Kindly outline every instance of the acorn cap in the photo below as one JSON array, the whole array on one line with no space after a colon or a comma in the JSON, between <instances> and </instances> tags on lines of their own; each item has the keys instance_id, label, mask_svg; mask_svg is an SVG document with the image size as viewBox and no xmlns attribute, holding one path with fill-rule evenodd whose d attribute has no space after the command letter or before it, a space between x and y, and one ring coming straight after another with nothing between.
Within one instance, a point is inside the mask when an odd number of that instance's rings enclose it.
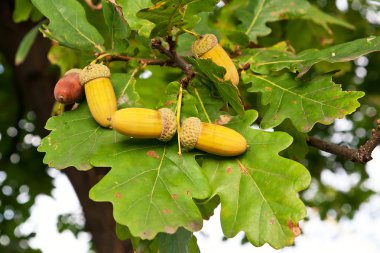
<instances>
[{"instance_id":1,"label":"acorn cap","mask_svg":"<svg viewBox=\"0 0 380 253\"><path fill-rule=\"evenodd\" d=\"M162 124L162 129L160 137L159 136L158 140L162 141L166 141L164 142L171 140L174 135L176 132L177 128L176 119L175 115L173 111L167 108L162 108L158 110L161 116Z\"/></svg>"},{"instance_id":2,"label":"acorn cap","mask_svg":"<svg viewBox=\"0 0 380 253\"><path fill-rule=\"evenodd\" d=\"M80 74L82 71L82 69L74 68L72 69L71 69L66 72L65 73L64 75L72 74L76 73Z\"/></svg>"},{"instance_id":3,"label":"acorn cap","mask_svg":"<svg viewBox=\"0 0 380 253\"><path fill-rule=\"evenodd\" d=\"M109 78L111 74L110 75L110 71L108 67L102 64L93 64L86 66L80 73L80 80L82 85L83 85L92 80L99 78Z\"/></svg>"},{"instance_id":4,"label":"acorn cap","mask_svg":"<svg viewBox=\"0 0 380 253\"><path fill-rule=\"evenodd\" d=\"M195 117L191 117L189 118L188 118L182 122L181 131L181 139L180 139L182 147L188 150L190 150L194 148L198 140L198 138L200 134L202 126L201 120L199 118Z\"/></svg>"},{"instance_id":5,"label":"acorn cap","mask_svg":"<svg viewBox=\"0 0 380 253\"><path fill-rule=\"evenodd\" d=\"M218 44L218 40L216 36L213 34L204 34L202 38L195 41L192 45L192 53L198 57L204 54L213 48Z\"/></svg>"}]
</instances>

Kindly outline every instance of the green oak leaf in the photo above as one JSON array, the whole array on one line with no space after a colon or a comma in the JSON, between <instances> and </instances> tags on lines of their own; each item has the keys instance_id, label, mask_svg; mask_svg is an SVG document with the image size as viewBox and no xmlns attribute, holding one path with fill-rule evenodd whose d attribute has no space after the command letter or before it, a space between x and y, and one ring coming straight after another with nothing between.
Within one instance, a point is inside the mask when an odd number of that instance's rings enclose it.
<instances>
[{"instance_id":1,"label":"green oak leaf","mask_svg":"<svg viewBox=\"0 0 380 253\"><path fill-rule=\"evenodd\" d=\"M188 4L194 2L198 2L201 0L172 0L168 1L156 1L152 2L156 5L141 10L137 13L137 17L148 20L155 24L155 27L151 33L151 37L157 36L161 36L172 35L172 30L174 27L179 28L185 25L184 17L186 10ZM192 10L195 8L191 8Z\"/></svg>"},{"instance_id":2,"label":"green oak leaf","mask_svg":"<svg viewBox=\"0 0 380 253\"><path fill-rule=\"evenodd\" d=\"M342 91L340 85L333 83L331 75L325 75L316 77L310 81L304 82L293 78L290 74L286 73L278 76L269 76L255 75L251 72L247 72L242 74L242 80L246 83L252 83L251 88L248 88L248 92L258 92L262 93L261 104L270 106L263 112L263 118L261 122L261 127L266 128L271 128L277 126L288 117L299 132L307 132L311 130L315 123L330 124L337 118L342 118L346 115L352 113L361 104L356 100L364 96L364 92L354 91Z\"/></svg>"},{"instance_id":3,"label":"green oak leaf","mask_svg":"<svg viewBox=\"0 0 380 253\"><path fill-rule=\"evenodd\" d=\"M210 196L210 189L207 179L196 161L193 153L184 153L179 157L176 139L169 143L164 143L153 140L133 139L103 146L91 159L92 165L99 167L111 167L110 172L90 190L90 198L95 201L107 201L113 204L115 220L119 223L127 226L133 236L151 240L160 232L174 233L179 227L183 227L190 231L197 231L202 228L203 218L192 198L203 199Z\"/></svg>"},{"instance_id":4,"label":"green oak leaf","mask_svg":"<svg viewBox=\"0 0 380 253\"><path fill-rule=\"evenodd\" d=\"M34 8L33 3L32 5L31 0L15 0L15 8L13 12L12 17L15 23L17 23L28 20L28 19L31 15L32 12Z\"/></svg>"},{"instance_id":5,"label":"green oak leaf","mask_svg":"<svg viewBox=\"0 0 380 253\"><path fill-rule=\"evenodd\" d=\"M120 49L125 49L127 42L126 40L130 33L128 25L124 17L122 12L122 8L114 2L103 0L102 3L102 7L105 22L109 30L111 42L111 50Z\"/></svg>"},{"instance_id":6,"label":"green oak leaf","mask_svg":"<svg viewBox=\"0 0 380 253\"><path fill-rule=\"evenodd\" d=\"M186 119L186 117L195 116L199 118L204 122L215 122L219 120L222 114L223 115L227 113L220 110L223 108L224 104L223 100L214 95L215 91L213 91L208 87L205 86L198 78L194 78L191 83L187 88L187 93L184 94L183 101L183 115ZM192 108L196 113L192 115L190 113L186 114L186 108Z\"/></svg>"},{"instance_id":7,"label":"green oak leaf","mask_svg":"<svg viewBox=\"0 0 380 253\"><path fill-rule=\"evenodd\" d=\"M251 49L244 51L244 55L238 58L238 62L243 65L250 62L252 71L258 73L267 74L272 71L278 71L287 68L294 72L299 72L301 76L307 72L314 64L321 62L327 62L334 63L351 61L363 55L371 53L371 52L380 51L380 36L376 37L372 37L364 38L340 44L321 50L315 49L311 49L303 51L298 54L297 55L289 51L284 51L280 52L277 50L272 48L256 49Z\"/></svg>"},{"instance_id":8,"label":"green oak leaf","mask_svg":"<svg viewBox=\"0 0 380 253\"><path fill-rule=\"evenodd\" d=\"M187 61L192 64L196 72L202 75L205 79L201 81L206 85L209 85L210 81L213 84L219 94L225 102L230 104L233 109L239 114L243 114L244 111L237 87L233 85L230 81L224 81L223 77L225 73L225 69L215 64L209 59L202 59L198 58L186 57Z\"/></svg>"},{"instance_id":9,"label":"green oak leaf","mask_svg":"<svg viewBox=\"0 0 380 253\"><path fill-rule=\"evenodd\" d=\"M300 161L304 159L309 150L309 147L307 143L307 134L299 132L294 126L289 119L285 119L280 125L275 128L275 131L281 131L286 132L293 137L293 141L291 145L286 149L286 157L296 161Z\"/></svg>"},{"instance_id":10,"label":"green oak leaf","mask_svg":"<svg viewBox=\"0 0 380 253\"><path fill-rule=\"evenodd\" d=\"M152 29L153 29L154 25L154 24L147 20L137 17L137 13L141 10L148 7L152 4L151 0L116 0L116 3L120 5L122 9L123 14L129 25L132 30L137 30L140 36L149 37Z\"/></svg>"},{"instance_id":11,"label":"green oak leaf","mask_svg":"<svg viewBox=\"0 0 380 253\"><path fill-rule=\"evenodd\" d=\"M218 0L198 0L188 4L185 14L184 18L186 25L186 29L191 29L195 26L200 22L202 18L200 14L212 12L215 8L216 4L220 1Z\"/></svg>"},{"instance_id":12,"label":"green oak leaf","mask_svg":"<svg viewBox=\"0 0 380 253\"><path fill-rule=\"evenodd\" d=\"M56 44L56 45L51 46L51 48L50 48L47 56L51 64L53 64L59 66L61 75L62 75L72 68L79 68L87 64L93 59L93 54L83 51L79 51L69 48L61 46Z\"/></svg>"},{"instance_id":13,"label":"green oak leaf","mask_svg":"<svg viewBox=\"0 0 380 253\"><path fill-rule=\"evenodd\" d=\"M51 167L59 169L64 169L70 166L74 166L79 170L87 170L91 169L90 159L95 151L103 144L116 142L118 140L123 137L114 131L100 127L92 117L86 104L82 103L79 108L73 111L66 112L61 116L57 116L50 118L46 124L45 128L52 131L49 135L42 140L40 146L38 147L38 151L46 153L43 162Z\"/></svg>"},{"instance_id":14,"label":"green oak leaf","mask_svg":"<svg viewBox=\"0 0 380 253\"><path fill-rule=\"evenodd\" d=\"M104 42L102 37L95 27L90 24L87 20L85 11L81 4L75 0L32 0L33 5L45 16L50 20L49 25L45 26L42 31L47 37L57 41L62 45L68 47L81 50L88 51L96 49L102 52L102 46Z\"/></svg>"},{"instance_id":15,"label":"green oak leaf","mask_svg":"<svg viewBox=\"0 0 380 253\"><path fill-rule=\"evenodd\" d=\"M169 83L178 81L183 75L181 71L177 68L154 66L153 65L147 67L136 79L136 90L140 96L143 107L155 109L162 105L162 102L165 102L164 106L167 107L175 108L176 99L172 99L163 101L163 97L167 96L166 91Z\"/></svg>"},{"instance_id":16,"label":"green oak leaf","mask_svg":"<svg viewBox=\"0 0 380 253\"><path fill-rule=\"evenodd\" d=\"M338 25L344 27L348 29L354 30L355 26L341 19L339 19L326 13L322 11L317 7L313 5L309 5L311 6L307 9L307 11L304 15L299 18L301 19L310 20L317 24L321 25L330 35L333 33L331 29L328 25L330 24L334 25Z\"/></svg>"},{"instance_id":17,"label":"green oak leaf","mask_svg":"<svg viewBox=\"0 0 380 253\"><path fill-rule=\"evenodd\" d=\"M265 36L271 33L271 29L265 24L268 22L278 21L295 17L301 16L306 13L310 5L306 0L294 0L290 1L278 0L249 0L247 4L238 9L237 10L235 16L242 22L237 28L249 37L251 41L257 43L257 37L261 36Z\"/></svg>"},{"instance_id":18,"label":"green oak leaf","mask_svg":"<svg viewBox=\"0 0 380 253\"><path fill-rule=\"evenodd\" d=\"M159 252L172 253L185 253L189 252L189 246L190 240L192 236L192 232L189 231L183 228L179 228L174 234L170 234L160 233L157 237L157 238L159 242Z\"/></svg>"},{"instance_id":19,"label":"green oak leaf","mask_svg":"<svg viewBox=\"0 0 380 253\"><path fill-rule=\"evenodd\" d=\"M236 117L227 126L236 130L246 137L249 147L248 151L240 157L231 158L211 157L204 157L202 167L207 175L212 188L213 195L219 195L221 202L221 224L225 236L232 237L241 231L244 231L249 241L256 246L260 246L266 243L277 249L290 245L294 242L294 237L299 233L298 222L306 216L306 208L297 195L299 191L304 190L310 183L310 174L304 166L294 161L282 157L277 154L291 144L292 139L288 134L281 132L267 132L250 128L251 123L256 119L257 115L256 111L247 111L244 117Z\"/></svg>"},{"instance_id":20,"label":"green oak leaf","mask_svg":"<svg viewBox=\"0 0 380 253\"><path fill-rule=\"evenodd\" d=\"M181 113L181 119L185 119L189 117L196 117L200 118L204 122L214 122L221 118L219 117L224 114L221 110L224 105L224 101L212 95L212 91L207 87L206 87L195 77L183 92L182 104ZM179 91L179 82L175 81L167 85L166 93L162 100L161 105L167 107L168 107L174 111L176 110L178 93Z\"/></svg>"},{"instance_id":21,"label":"green oak leaf","mask_svg":"<svg viewBox=\"0 0 380 253\"><path fill-rule=\"evenodd\" d=\"M77 110L65 112L63 115L50 118L44 127L52 132L41 141L38 151L45 152L44 162L50 166L58 169L62 169L73 166L80 170L87 170L91 169L90 159L94 153L99 149L102 144L113 143L127 138L110 129L100 127L93 118L85 102L80 104ZM135 84L131 84L130 77L130 73L114 73L111 78L119 104L121 100L121 105L127 104L134 107L139 101L139 97L133 88Z\"/></svg>"}]
</instances>

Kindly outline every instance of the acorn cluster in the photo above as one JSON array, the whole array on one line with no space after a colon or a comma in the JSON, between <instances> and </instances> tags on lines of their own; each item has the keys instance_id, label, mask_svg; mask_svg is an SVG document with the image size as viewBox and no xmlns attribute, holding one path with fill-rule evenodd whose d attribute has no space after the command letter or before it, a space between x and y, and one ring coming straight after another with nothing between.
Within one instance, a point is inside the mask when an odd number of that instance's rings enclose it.
<instances>
[{"instance_id":1,"label":"acorn cluster","mask_svg":"<svg viewBox=\"0 0 380 253\"><path fill-rule=\"evenodd\" d=\"M54 92L55 97L58 102L65 104L71 104L81 99L84 93L91 113L95 121L101 126L107 128L111 128L124 135L136 138L154 138L166 142L172 139L177 130L177 125L175 113L171 110L167 108L163 108L156 110L144 108L127 108L118 110L116 96L110 79L111 73L107 66L100 64L91 64L82 69L74 69L67 72L57 83ZM223 156L234 156L239 155L245 152L247 148L247 143L244 137L239 133L234 130L220 125L201 122L199 118L191 117L184 120L181 124L180 142L184 149L189 150L195 148L213 154ZM239 82L239 78L236 69L228 55L218 43L214 35L206 35L194 43L192 48L196 57L207 58L213 60L216 64L225 68L226 72L224 79L229 80L235 85Z\"/></svg>"}]
</instances>

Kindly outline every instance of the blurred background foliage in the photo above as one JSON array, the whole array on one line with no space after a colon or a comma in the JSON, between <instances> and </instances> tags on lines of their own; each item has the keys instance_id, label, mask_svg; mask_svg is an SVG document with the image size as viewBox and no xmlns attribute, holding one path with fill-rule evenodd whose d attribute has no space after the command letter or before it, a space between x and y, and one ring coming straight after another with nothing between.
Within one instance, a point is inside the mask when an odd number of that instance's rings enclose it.
<instances>
[{"instance_id":1,"label":"blurred background foliage","mask_svg":"<svg viewBox=\"0 0 380 253\"><path fill-rule=\"evenodd\" d=\"M6 61L0 51L0 221L0 247L2 253L40 252L29 247L28 240L33 234L21 234L19 226L27 220L36 197L40 194L50 194L52 190L52 177L47 173L48 169L42 162L43 155L35 150L44 134L35 127L38 115L25 105L20 93L14 85L14 63ZM269 23L272 32L269 36L258 39L257 47L266 47L285 40L298 52L311 48L321 49L336 44L374 35L380 36L380 2L367 0L310 0L310 2L328 14L346 21L354 26L354 30L332 24L328 31L310 20L292 20ZM368 174L365 167L310 147L306 158L301 160L309 170L313 178L311 186L300 196L307 205L318 210L322 219L333 218L338 220L344 217L352 218L360 205L377 193L367 184ZM366 92L366 96L360 100L362 105L357 112L329 126L317 125L310 134L338 144L357 148L368 139L376 119L380 117L380 53L375 53L359 58L353 62L335 64L318 63L309 74L335 71L334 81L342 85L344 90L360 90ZM49 70L58 78L59 74L74 66L80 66L88 60L89 55L83 55L54 45L47 56L52 64L57 64ZM32 20L37 25L43 17L33 6L29 0L16 0L13 18L16 23ZM76 234L84 227L77 224L69 215L60 217L57 223L60 231L67 229ZM141 45L140 54L144 55L144 45L148 43L131 40L129 48L134 48L133 43ZM141 74L137 82L137 90L143 91L142 85L147 82ZM210 18L211 23L219 18L220 12L216 11ZM95 13L87 18L94 24L99 15ZM174 72L166 74L176 76ZM163 87L161 82L158 87Z\"/></svg>"}]
</instances>

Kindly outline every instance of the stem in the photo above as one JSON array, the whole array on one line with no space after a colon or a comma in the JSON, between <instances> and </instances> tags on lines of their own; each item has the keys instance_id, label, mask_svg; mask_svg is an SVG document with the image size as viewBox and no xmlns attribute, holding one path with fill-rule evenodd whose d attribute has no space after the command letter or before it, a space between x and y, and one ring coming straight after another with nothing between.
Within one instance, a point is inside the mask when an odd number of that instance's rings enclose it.
<instances>
[{"instance_id":1,"label":"stem","mask_svg":"<svg viewBox=\"0 0 380 253\"><path fill-rule=\"evenodd\" d=\"M101 53L103 54L99 54L90 64L91 65L95 64L100 60L103 58L104 58L110 55L109 53Z\"/></svg>"},{"instance_id":2,"label":"stem","mask_svg":"<svg viewBox=\"0 0 380 253\"><path fill-rule=\"evenodd\" d=\"M129 86L131 82L131 80L135 79L135 77L134 77L138 71L139 71L140 67L136 67L138 68L135 68L131 74L131 77L129 78L127 83L122 91L121 95L119 96L122 97L123 97L126 91L126 90Z\"/></svg>"},{"instance_id":3,"label":"stem","mask_svg":"<svg viewBox=\"0 0 380 253\"><path fill-rule=\"evenodd\" d=\"M187 33L193 36L198 39L202 36L196 33L196 32L188 30L183 28L182 30L186 33Z\"/></svg>"},{"instance_id":4,"label":"stem","mask_svg":"<svg viewBox=\"0 0 380 253\"><path fill-rule=\"evenodd\" d=\"M380 144L380 119L378 119L376 128L372 129L372 133L371 138L367 140L365 144L358 149L351 148L343 146L328 142L312 136L308 137L307 142L309 145L317 148L324 151L337 155L342 156L347 159L359 163L364 164L371 160L372 160L371 154L374 149Z\"/></svg>"},{"instance_id":5,"label":"stem","mask_svg":"<svg viewBox=\"0 0 380 253\"><path fill-rule=\"evenodd\" d=\"M181 150L180 135L181 131L180 120L181 106L182 102L183 88L181 82L179 86L178 98L176 110L176 116L177 130L178 148L178 155L181 156L182 154Z\"/></svg>"},{"instance_id":6,"label":"stem","mask_svg":"<svg viewBox=\"0 0 380 253\"><path fill-rule=\"evenodd\" d=\"M202 100L196 88L194 88L195 93L199 101L203 111L204 111L204 112L209 123L212 123L208 114L205 108Z\"/></svg>"}]
</instances>

